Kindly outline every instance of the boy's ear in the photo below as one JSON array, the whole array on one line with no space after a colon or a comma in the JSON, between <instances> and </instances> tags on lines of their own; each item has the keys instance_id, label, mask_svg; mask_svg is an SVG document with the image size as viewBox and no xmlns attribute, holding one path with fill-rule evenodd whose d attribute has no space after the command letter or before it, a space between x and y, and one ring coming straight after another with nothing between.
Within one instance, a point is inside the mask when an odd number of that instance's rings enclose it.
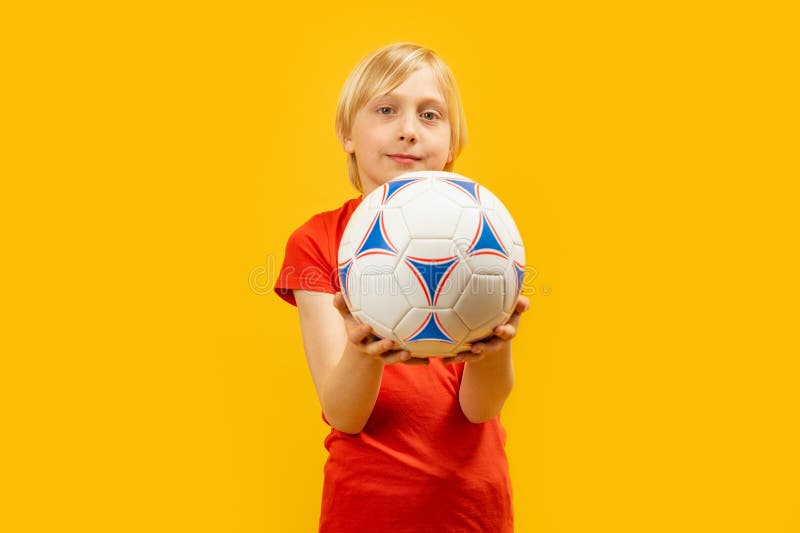
<instances>
[{"instance_id":1,"label":"boy's ear","mask_svg":"<svg viewBox=\"0 0 800 533\"><path fill-rule=\"evenodd\" d=\"M355 150L353 145L352 138L350 137L346 137L342 142L344 151L349 154L353 154Z\"/></svg>"}]
</instances>

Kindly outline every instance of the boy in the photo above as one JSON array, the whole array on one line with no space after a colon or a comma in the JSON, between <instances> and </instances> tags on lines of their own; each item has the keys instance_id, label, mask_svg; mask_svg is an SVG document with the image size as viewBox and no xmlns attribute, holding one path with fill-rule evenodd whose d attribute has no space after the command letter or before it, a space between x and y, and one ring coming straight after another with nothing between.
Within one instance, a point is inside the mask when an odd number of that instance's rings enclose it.
<instances>
[{"instance_id":1,"label":"boy","mask_svg":"<svg viewBox=\"0 0 800 533\"><path fill-rule=\"evenodd\" d=\"M275 292L298 307L304 348L325 420L332 428L324 443L330 454L325 469L320 531L337 532L509 532L513 530L510 481L504 447L505 433L497 417L514 383L510 341L529 302L521 296L511 320L495 329L492 338L473 344L471 350L446 359L417 359L388 340L376 340L368 326L357 322L348 311L339 290L336 268L338 245L347 222L363 196L350 200L338 209L315 215L291 235ZM337 134L349 157L348 170L353 184L364 196L399 174L416 170L450 170L467 137L458 90L450 70L434 52L407 42L384 47L360 61L344 85L337 112Z\"/></svg>"}]
</instances>

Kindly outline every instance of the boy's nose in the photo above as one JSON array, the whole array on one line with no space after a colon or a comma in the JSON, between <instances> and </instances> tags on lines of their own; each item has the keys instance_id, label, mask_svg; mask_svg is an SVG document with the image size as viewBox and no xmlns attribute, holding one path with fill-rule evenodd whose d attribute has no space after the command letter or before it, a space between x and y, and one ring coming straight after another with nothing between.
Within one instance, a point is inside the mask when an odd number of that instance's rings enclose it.
<instances>
[{"instance_id":1,"label":"boy's nose","mask_svg":"<svg viewBox=\"0 0 800 533\"><path fill-rule=\"evenodd\" d=\"M400 141L415 142L417 139L417 137L412 119L406 119L400 124L399 139Z\"/></svg>"},{"instance_id":2,"label":"boy's nose","mask_svg":"<svg viewBox=\"0 0 800 533\"><path fill-rule=\"evenodd\" d=\"M399 138L401 141L414 142L417 140L417 136L412 126L408 125L404 125L401 129L399 134Z\"/></svg>"}]
</instances>

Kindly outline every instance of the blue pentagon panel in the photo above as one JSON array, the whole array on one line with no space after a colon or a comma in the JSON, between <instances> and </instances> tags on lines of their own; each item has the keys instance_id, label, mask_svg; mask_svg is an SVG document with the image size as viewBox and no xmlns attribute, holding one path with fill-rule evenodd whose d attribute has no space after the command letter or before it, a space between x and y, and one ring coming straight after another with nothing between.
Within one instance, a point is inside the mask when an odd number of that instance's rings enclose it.
<instances>
[{"instance_id":1,"label":"blue pentagon panel","mask_svg":"<svg viewBox=\"0 0 800 533\"><path fill-rule=\"evenodd\" d=\"M454 343L455 341L444 329L437 318L435 313L429 313L429 315L425 321L416 332L415 332L407 339L404 340L407 342L432 341L438 341L450 343Z\"/></svg>"},{"instance_id":2,"label":"blue pentagon panel","mask_svg":"<svg viewBox=\"0 0 800 533\"><path fill-rule=\"evenodd\" d=\"M504 258L509 256L508 252L503 246L494 229L484 213L481 213L481 222L474 240L468 251L469 255L489 254L496 255Z\"/></svg>"},{"instance_id":3,"label":"blue pentagon panel","mask_svg":"<svg viewBox=\"0 0 800 533\"><path fill-rule=\"evenodd\" d=\"M518 293L521 291L523 284L525 273L524 266L514 261L513 264L516 275L517 283L517 289Z\"/></svg>"},{"instance_id":4,"label":"blue pentagon panel","mask_svg":"<svg viewBox=\"0 0 800 533\"><path fill-rule=\"evenodd\" d=\"M470 192L470 185L475 183L465 179L456 180L467 184L467 190L455 184L449 179L439 179L431 181L431 189L444 196L462 209L473 208L471 209L481 208L480 204ZM480 187L476 191L480 197Z\"/></svg>"},{"instance_id":5,"label":"blue pentagon panel","mask_svg":"<svg viewBox=\"0 0 800 533\"><path fill-rule=\"evenodd\" d=\"M402 254L409 244L410 236L402 211L391 207L381 208L381 222L382 230L388 241L394 249L396 254Z\"/></svg>"},{"instance_id":6,"label":"blue pentagon panel","mask_svg":"<svg viewBox=\"0 0 800 533\"><path fill-rule=\"evenodd\" d=\"M480 199L478 185L476 182L462 180L452 179L445 179L444 182L449 184L461 190L466 194L472 198L476 203L480 204Z\"/></svg>"},{"instance_id":7,"label":"blue pentagon panel","mask_svg":"<svg viewBox=\"0 0 800 533\"><path fill-rule=\"evenodd\" d=\"M347 281L350 270L352 266L352 260L349 260L344 263L338 265L338 272L340 284L340 288L346 297L348 293L348 286Z\"/></svg>"},{"instance_id":8,"label":"blue pentagon panel","mask_svg":"<svg viewBox=\"0 0 800 533\"><path fill-rule=\"evenodd\" d=\"M504 280L503 284L504 288L504 293L503 310L507 312L512 312L516 305L517 300L521 291L521 282L524 281L524 269L521 278L513 260L510 261L507 269L503 272L502 276Z\"/></svg>"},{"instance_id":9,"label":"blue pentagon panel","mask_svg":"<svg viewBox=\"0 0 800 533\"><path fill-rule=\"evenodd\" d=\"M387 236L383 222L383 213L379 212L374 218L368 231L364 239L357 249L355 256L360 257L368 254L379 253L389 255L394 255L398 252Z\"/></svg>"},{"instance_id":10,"label":"blue pentagon panel","mask_svg":"<svg viewBox=\"0 0 800 533\"><path fill-rule=\"evenodd\" d=\"M361 290L360 285L360 275L358 266L354 260L351 260L346 263L341 263L337 269L340 280L344 277L344 282L341 286L341 290L350 311L361 310L360 295Z\"/></svg>"},{"instance_id":11,"label":"blue pentagon panel","mask_svg":"<svg viewBox=\"0 0 800 533\"><path fill-rule=\"evenodd\" d=\"M436 309L441 310L447 309L452 307L469 284L472 273L467 262L459 258L446 273L441 279L438 287L433 297L433 305ZM424 302L419 305L414 301L415 306L430 306ZM410 303L412 300L409 294L407 295ZM413 279L417 284L416 275ZM419 294L424 292L420 289ZM420 294L424 299L424 295Z\"/></svg>"},{"instance_id":12,"label":"blue pentagon panel","mask_svg":"<svg viewBox=\"0 0 800 533\"><path fill-rule=\"evenodd\" d=\"M428 305L435 305L438 298L439 290L443 283L452 271L454 265L458 262L458 258L454 257L439 259L429 259L413 257L408 257L404 260L413 270L421 286L425 292L427 299Z\"/></svg>"},{"instance_id":13,"label":"blue pentagon panel","mask_svg":"<svg viewBox=\"0 0 800 533\"><path fill-rule=\"evenodd\" d=\"M383 195L381 205L385 205L395 196L397 192L409 186L422 180L418 178L405 179L393 180L385 184L383 188Z\"/></svg>"},{"instance_id":14,"label":"blue pentagon panel","mask_svg":"<svg viewBox=\"0 0 800 533\"><path fill-rule=\"evenodd\" d=\"M510 257L515 240L512 234L500 215L503 210L499 209L493 210L484 210L483 213L485 216L498 241L508 253Z\"/></svg>"},{"instance_id":15,"label":"blue pentagon panel","mask_svg":"<svg viewBox=\"0 0 800 533\"><path fill-rule=\"evenodd\" d=\"M419 356L441 356L454 353L460 344L469 334L469 329L452 309L442 309L433 311L427 308L412 308L393 330L402 347ZM422 338L421 334L426 326L437 328L454 341L445 341L441 335L424 335L431 338ZM433 322L432 327L428 322Z\"/></svg>"}]
</instances>

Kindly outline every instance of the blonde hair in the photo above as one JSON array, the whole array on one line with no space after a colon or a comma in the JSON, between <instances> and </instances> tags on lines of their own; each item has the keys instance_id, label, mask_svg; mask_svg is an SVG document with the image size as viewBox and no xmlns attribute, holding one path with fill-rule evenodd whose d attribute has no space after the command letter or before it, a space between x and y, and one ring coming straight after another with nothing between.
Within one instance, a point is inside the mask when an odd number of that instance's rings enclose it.
<instances>
[{"instance_id":1,"label":"blonde hair","mask_svg":"<svg viewBox=\"0 0 800 533\"><path fill-rule=\"evenodd\" d=\"M388 93L403 83L414 72L424 64L432 68L437 85L443 96L448 107L448 114L451 132L450 147L452 158L444 167L444 171L451 171L455 160L466 143L467 138L466 123L460 96L455 79L450 69L434 51L416 44L403 42L391 44L379 49L362 59L356 66L345 81L338 103L336 115L336 132L339 139L343 144L350 135L356 113L371 100L377 96ZM348 165L348 172L351 183L361 193L362 189L355 154L349 154Z\"/></svg>"}]
</instances>

